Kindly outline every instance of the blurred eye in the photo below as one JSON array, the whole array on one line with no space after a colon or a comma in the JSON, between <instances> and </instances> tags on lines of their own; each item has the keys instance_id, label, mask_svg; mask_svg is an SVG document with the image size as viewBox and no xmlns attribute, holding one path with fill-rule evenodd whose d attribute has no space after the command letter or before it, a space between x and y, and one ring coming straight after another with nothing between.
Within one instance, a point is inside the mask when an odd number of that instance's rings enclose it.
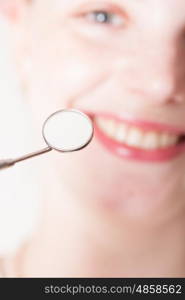
<instances>
[{"instance_id":1,"label":"blurred eye","mask_svg":"<svg viewBox=\"0 0 185 300\"><path fill-rule=\"evenodd\" d=\"M85 14L85 16L88 21L93 22L99 24L108 25L117 26L121 26L125 24L125 18L118 14L112 13L105 11L104 11L99 10L91 12Z\"/></svg>"}]
</instances>

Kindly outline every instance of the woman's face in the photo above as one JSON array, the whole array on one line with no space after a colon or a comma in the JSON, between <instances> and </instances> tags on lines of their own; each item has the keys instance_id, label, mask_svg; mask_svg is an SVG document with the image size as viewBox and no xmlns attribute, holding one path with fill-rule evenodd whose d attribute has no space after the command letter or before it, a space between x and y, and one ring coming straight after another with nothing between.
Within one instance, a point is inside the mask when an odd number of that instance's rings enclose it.
<instances>
[{"instance_id":1,"label":"woman's face","mask_svg":"<svg viewBox=\"0 0 185 300\"><path fill-rule=\"evenodd\" d=\"M92 114L96 117L104 128L98 129L92 142L87 148L80 152L63 156L57 153L54 159L55 171L61 176L61 180L84 203L122 215L143 216L157 211L170 203L179 204L185 195L184 179L185 157L185 150L177 155L176 139L182 133L175 129L185 130L185 0L76 0L33 0L28 6L23 25L25 32L24 46L26 50L25 59L30 59L30 68L27 75L29 102L35 115L41 124L48 115L59 109L67 107L74 107Z\"/></svg>"}]
</instances>

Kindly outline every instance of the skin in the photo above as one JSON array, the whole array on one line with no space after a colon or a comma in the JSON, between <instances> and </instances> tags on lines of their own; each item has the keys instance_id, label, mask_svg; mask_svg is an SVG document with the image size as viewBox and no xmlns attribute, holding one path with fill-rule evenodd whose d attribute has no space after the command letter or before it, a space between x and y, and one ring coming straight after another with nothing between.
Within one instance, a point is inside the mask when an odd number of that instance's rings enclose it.
<instances>
[{"instance_id":1,"label":"skin","mask_svg":"<svg viewBox=\"0 0 185 300\"><path fill-rule=\"evenodd\" d=\"M36 132L40 132L43 122L52 112L65 107L73 107L94 112L104 111L116 114L121 111L140 119L171 124L185 129L184 121L185 107L185 0L107 0L103 1L77 0L36 0L32 2L24 0L10 1L2 9L9 18L12 28L12 39L14 47L15 59L20 79L26 86L26 97L35 122ZM24 250L12 260L14 272L19 272L19 276L102 277L176 277L185 275L185 234L184 230L185 202L185 176L184 172L185 158L184 154L173 160L163 163L147 163L131 160L122 160L105 151L95 138L85 150L64 156L56 152L36 166L43 192L40 200L43 207L41 219L36 232ZM119 17L122 25L105 24L89 21L86 14L95 10L107 10Z\"/></svg>"}]
</instances>

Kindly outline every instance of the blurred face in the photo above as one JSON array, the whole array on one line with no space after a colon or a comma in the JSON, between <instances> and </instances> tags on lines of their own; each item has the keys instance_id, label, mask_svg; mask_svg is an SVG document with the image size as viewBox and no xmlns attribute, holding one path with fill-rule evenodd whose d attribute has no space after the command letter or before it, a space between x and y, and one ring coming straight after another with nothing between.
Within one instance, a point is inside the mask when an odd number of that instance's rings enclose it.
<instances>
[{"instance_id":1,"label":"blurred face","mask_svg":"<svg viewBox=\"0 0 185 300\"><path fill-rule=\"evenodd\" d=\"M28 6L26 18L24 42L30 62L30 69L27 77L29 101L33 112L39 122L38 131L46 117L53 112L61 108L74 107L86 112L94 118L95 134L93 141L87 148L80 152L63 156L57 153L52 156L53 167L52 172L58 174L65 185L75 196L80 201L91 206L121 215L144 216L174 203L174 207L178 207L185 195L183 183L185 179L185 150L183 138L185 131L185 11L185 0L179 0L67 0L36 0Z\"/></svg>"}]
</instances>

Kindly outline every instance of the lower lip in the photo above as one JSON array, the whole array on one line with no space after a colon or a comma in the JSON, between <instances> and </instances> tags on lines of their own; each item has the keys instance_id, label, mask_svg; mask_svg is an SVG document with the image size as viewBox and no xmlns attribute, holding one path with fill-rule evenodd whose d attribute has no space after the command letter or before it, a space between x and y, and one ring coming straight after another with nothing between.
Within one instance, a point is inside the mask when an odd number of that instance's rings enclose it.
<instances>
[{"instance_id":1,"label":"lower lip","mask_svg":"<svg viewBox=\"0 0 185 300\"><path fill-rule=\"evenodd\" d=\"M98 125L94 121L94 127L95 135L99 141L108 151L117 156L123 159L133 159L142 161L157 162L162 162L171 160L175 158L181 154L185 151L185 144L184 142L180 144L175 145L168 148L162 149L149 150L141 149L126 145L118 142L114 140L108 136L100 129Z\"/></svg>"}]
</instances>

